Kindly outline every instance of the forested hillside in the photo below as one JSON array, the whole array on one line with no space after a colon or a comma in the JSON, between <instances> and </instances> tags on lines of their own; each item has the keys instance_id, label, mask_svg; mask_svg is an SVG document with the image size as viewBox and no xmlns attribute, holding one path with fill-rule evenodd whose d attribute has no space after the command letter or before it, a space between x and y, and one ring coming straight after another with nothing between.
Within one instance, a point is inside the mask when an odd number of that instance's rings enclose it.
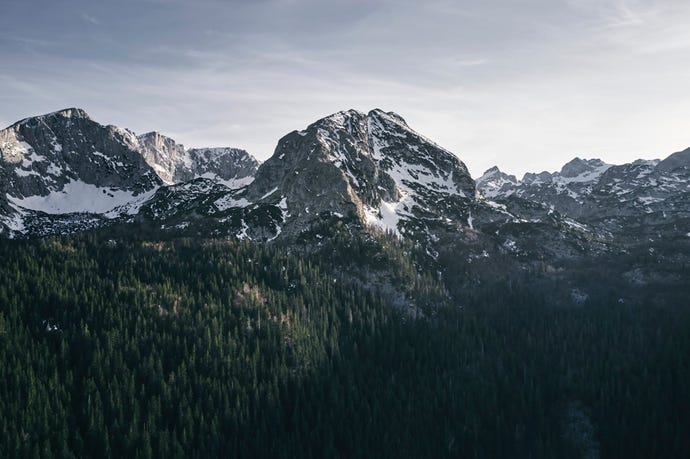
<instances>
[{"instance_id":1,"label":"forested hillside","mask_svg":"<svg viewBox=\"0 0 690 459\"><path fill-rule=\"evenodd\" d=\"M445 296L442 286L429 279L407 285L409 296L422 306L419 315L393 304L389 296L341 271L345 264L279 247L222 241L108 239L106 235L92 234L31 241L3 241L0 250L0 457L409 457L610 458L690 457L690 315L687 304L665 307L611 303L558 309L518 285L476 295L471 303L432 307ZM397 280L415 278L408 255L393 243L373 258L364 244L335 242L331 253L397 266Z\"/></svg>"}]
</instances>

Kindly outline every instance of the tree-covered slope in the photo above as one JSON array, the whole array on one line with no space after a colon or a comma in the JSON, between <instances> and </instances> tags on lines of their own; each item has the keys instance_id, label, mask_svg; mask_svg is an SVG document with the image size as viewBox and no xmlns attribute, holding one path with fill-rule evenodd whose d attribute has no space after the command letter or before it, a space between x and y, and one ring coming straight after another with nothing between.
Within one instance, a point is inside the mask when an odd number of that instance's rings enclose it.
<instances>
[{"instance_id":1,"label":"tree-covered slope","mask_svg":"<svg viewBox=\"0 0 690 459\"><path fill-rule=\"evenodd\" d=\"M176 240L108 240L103 235L87 234L71 238L2 242L0 250L0 457L391 457L688 457L690 453L690 316L685 305L669 308L592 303L580 308L556 309L518 286L488 291L463 306L424 310L424 319L414 319L374 286L333 270L334 263L322 254L299 256L279 247L236 242ZM366 257L365 244L340 249L334 241L331 254L351 252ZM388 243L386 251L391 260L400 248ZM431 298L440 292L418 292L417 298Z\"/></svg>"}]
</instances>

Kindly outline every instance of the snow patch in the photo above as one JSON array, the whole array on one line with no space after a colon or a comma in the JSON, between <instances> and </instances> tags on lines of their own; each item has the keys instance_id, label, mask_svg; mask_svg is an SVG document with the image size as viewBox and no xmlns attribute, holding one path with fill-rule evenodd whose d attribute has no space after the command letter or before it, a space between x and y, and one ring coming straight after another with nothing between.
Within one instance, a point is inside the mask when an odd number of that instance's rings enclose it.
<instances>
[{"instance_id":1,"label":"snow patch","mask_svg":"<svg viewBox=\"0 0 690 459\"><path fill-rule=\"evenodd\" d=\"M245 187L252 183L255 177L251 176L239 178L224 179L217 175L211 172L207 172L196 177L197 178L201 178L208 179L225 186L233 190Z\"/></svg>"},{"instance_id":2,"label":"snow patch","mask_svg":"<svg viewBox=\"0 0 690 459\"><path fill-rule=\"evenodd\" d=\"M270 196L278 190L278 187L276 187L261 197L259 200L263 200Z\"/></svg>"},{"instance_id":3,"label":"snow patch","mask_svg":"<svg viewBox=\"0 0 690 459\"><path fill-rule=\"evenodd\" d=\"M576 221L569 218L564 218L563 221L565 224L577 230L585 232L588 232L588 228L582 224Z\"/></svg>"},{"instance_id":4,"label":"snow patch","mask_svg":"<svg viewBox=\"0 0 690 459\"><path fill-rule=\"evenodd\" d=\"M231 208L244 208L252 204L251 202L244 198L236 198L230 194L228 194L216 200L214 204L219 211L224 211Z\"/></svg>"},{"instance_id":5,"label":"snow patch","mask_svg":"<svg viewBox=\"0 0 690 459\"><path fill-rule=\"evenodd\" d=\"M14 171L17 176L22 177L26 177L34 175L35 176L39 176L40 178L40 174L35 171L31 170L25 170L20 168L16 168Z\"/></svg>"},{"instance_id":6,"label":"snow patch","mask_svg":"<svg viewBox=\"0 0 690 459\"><path fill-rule=\"evenodd\" d=\"M400 216L397 211L397 207L400 203L381 201L378 209L368 206L364 206L366 221L368 225L379 228L384 231L391 231L400 236L400 233L397 226L400 220Z\"/></svg>"},{"instance_id":7,"label":"snow patch","mask_svg":"<svg viewBox=\"0 0 690 459\"><path fill-rule=\"evenodd\" d=\"M289 215L287 203L287 198L286 196L282 196L281 200L278 204L283 216L283 220L290 216Z\"/></svg>"},{"instance_id":8,"label":"snow patch","mask_svg":"<svg viewBox=\"0 0 690 459\"><path fill-rule=\"evenodd\" d=\"M104 214L105 217L111 219L124 215L134 215L138 214L142 206L152 199L159 188L155 186L155 188L135 196L132 200L123 205L117 207Z\"/></svg>"},{"instance_id":9,"label":"snow patch","mask_svg":"<svg viewBox=\"0 0 690 459\"><path fill-rule=\"evenodd\" d=\"M662 202L666 199L662 198L649 196L644 196L646 197L638 197L637 200L643 204L648 205L656 203Z\"/></svg>"},{"instance_id":10,"label":"snow patch","mask_svg":"<svg viewBox=\"0 0 690 459\"><path fill-rule=\"evenodd\" d=\"M116 161L114 160L110 157L98 151L93 151L92 155L100 157L104 159L109 164L114 168L118 167L122 168L126 165L120 161ZM155 169L155 166L160 167L157 163L154 167Z\"/></svg>"},{"instance_id":11,"label":"snow patch","mask_svg":"<svg viewBox=\"0 0 690 459\"><path fill-rule=\"evenodd\" d=\"M247 235L247 231L250 229L244 220L243 218L241 221L242 227L240 230L240 232L236 234L237 239L241 240L250 239L248 233Z\"/></svg>"},{"instance_id":12,"label":"snow patch","mask_svg":"<svg viewBox=\"0 0 690 459\"><path fill-rule=\"evenodd\" d=\"M29 210L44 212L48 214L83 213L100 213L104 214L116 208L124 206L142 198L144 194L151 195L155 190L137 195L130 191L120 190L116 188L104 188L78 181L71 181L65 185L61 191L53 191L45 196L32 196L21 198L8 195L8 199L13 205Z\"/></svg>"},{"instance_id":13,"label":"snow patch","mask_svg":"<svg viewBox=\"0 0 690 459\"><path fill-rule=\"evenodd\" d=\"M510 239L508 239L503 243L503 247L509 251L514 253L518 251L518 250L516 242Z\"/></svg>"}]
</instances>

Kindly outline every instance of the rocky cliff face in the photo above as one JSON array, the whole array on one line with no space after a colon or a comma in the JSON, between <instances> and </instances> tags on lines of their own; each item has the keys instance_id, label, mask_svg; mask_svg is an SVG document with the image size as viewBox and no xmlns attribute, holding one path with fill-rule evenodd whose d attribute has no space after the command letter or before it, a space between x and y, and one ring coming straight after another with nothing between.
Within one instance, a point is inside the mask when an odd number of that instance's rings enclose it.
<instances>
[{"instance_id":1,"label":"rocky cliff face","mask_svg":"<svg viewBox=\"0 0 690 459\"><path fill-rule=\"evenodd\" d=\"M149 164L165 184L172 184L181 181L179 176L186 176L191 168L191 164L188 159L184 146L175 142L174 140L157 132L150 132L136 137L139 143L138 148L146 162Z\"/></svg>"},{"instance_id":2,"label":"rocky cliff face","mask_svg":"<svg viewBox=\"0 0 690 459\"><path fill-rule=\"evenodd\" d=\"M103 187L115 187L139 192L149 190L160 183L136 149L136 140L131 132L111 126L103 126L90 119L84 111L79 109L69 109L21 121L0 132L0 147L3 169L15 173L6 184L7 189L12 191L14 197L20 198L38 195L45 195L52 191L59 191L69 182L78 181Z\"/></svg>"}]
</instances>

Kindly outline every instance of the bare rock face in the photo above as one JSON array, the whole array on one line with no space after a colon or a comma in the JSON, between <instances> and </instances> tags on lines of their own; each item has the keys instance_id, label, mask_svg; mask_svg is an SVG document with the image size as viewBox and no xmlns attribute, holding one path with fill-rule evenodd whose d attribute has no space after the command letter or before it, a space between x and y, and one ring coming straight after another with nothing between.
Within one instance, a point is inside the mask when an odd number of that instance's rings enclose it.
<instances>
[{"instance_id":1,"label":"bare rock face","mask_svg":"<svg viewBox=\"0 0 690 459\"><path fill-rule=\"evenodd\" d=\"M186 152L183 145L177 143L172 139L157 132L150 132L137 137L140 144L139 148L145 161L149 164L165 184L172 184L180 181L179 177L188 173L189 165L185 163L186 156Z\"/></svg>"},{"instance_id":2,"label":"bare rock face","mask_svg":"<svg viewBox=\"0 0 690 459\"><path fill-rule=\"evenodd\" d=\"M599 159L593 159L587 160L577 157L564 165L561 170L559 176L567 178L581 178L585 181L598 175L600 171L604 171L610 166Z\"/></svg>"}]
</instances>

